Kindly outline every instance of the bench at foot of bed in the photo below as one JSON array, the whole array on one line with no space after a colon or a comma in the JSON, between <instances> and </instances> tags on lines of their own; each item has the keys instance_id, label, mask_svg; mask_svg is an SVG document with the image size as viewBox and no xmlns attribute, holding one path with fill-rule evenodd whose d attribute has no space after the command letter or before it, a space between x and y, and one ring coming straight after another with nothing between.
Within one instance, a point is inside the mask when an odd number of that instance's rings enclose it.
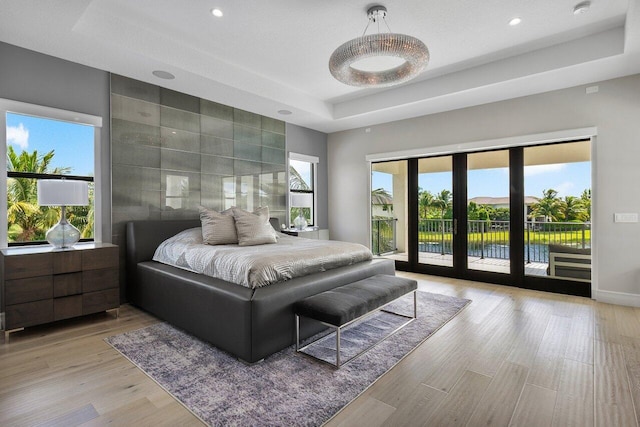
<instances>
[{"instance_id":1,"label":"bench at foot of bed","mask_svg":"<svg viewBox=\"0 0 640 427\"><path fill-rule=\"evenodd\" d=\"M383 309L390 303L407 294L413 292L413 316L406 316L394 313L410 319L401 326L395 330L392 334L408 324L417 317L417 304L416 300L417 280L410 279L394 276L380 274L308 297L294 304L296 335L296 352L304 352L313 342L300 348L300 316L315 320L334 329L336 336L336 363L332 365L337 368L365 352L373 346L368 347L356 355L343 362L340 357L341 333L344 328L361 319Z\"/></svg>"}]
</instances>

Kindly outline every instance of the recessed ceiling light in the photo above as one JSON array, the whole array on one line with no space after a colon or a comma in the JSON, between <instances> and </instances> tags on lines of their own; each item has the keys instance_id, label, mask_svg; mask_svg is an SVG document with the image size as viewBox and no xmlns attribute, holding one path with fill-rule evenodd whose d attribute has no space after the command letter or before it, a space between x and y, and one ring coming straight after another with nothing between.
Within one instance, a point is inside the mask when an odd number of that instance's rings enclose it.
<instances>
[{"instance_id":1,"label":"recessed ceiling light","mask_svg":"<svg viewBox=\"0 0 640 427\"><path fill-rule=\"evenodd\" d=\"M588 11L591 5L591 1L584 1L577 4L576 5L573 10L573 14L576 15L584 13Z\"/></svg>"},{"instance_id":2,"label":"recessed ceiling light","mask_svg":"<svg viewBox=\"0 0 640 427\"><path fill-rule=\"evenodd\" d=\"M278 114L285 115L290 115L293 113L289 110L281 109L283 110L277 110Z\"/></svg>"},{"instance_id":3,"label":"recessed ceiling light","mask_svg":"<svg viewBox=\"0 0 640 427\"><path fill-rule=\"evenodd\" d=\"M513 17L509 22L510 27L511 26L515 26L521 23L522 22L521 18L517 17Z\"/></svg>"},{"instance_id":4,"label":"recessed ceiling light","mask_svg":"<svg viewBox=\"0 0 640 427\"><path fill-rule=\"evenodd\" d=\"M219 9L217 8L213 8L215 9L211 9L211 14L216 17L221 17L223 16L223 12Z\"/></svg>"},{"instance_id":5,"label":"recessed ceiling light","mask_svg":"<svg viewBox=\"0 0 640 427\"><path fill-rule=\"evenodd\" d=\"M162 79L166 79L170 80L175 79L175 76L172 74L166 71L160 70L156 70L151 73L155 76Z\"/></svg>"}]
</instances>

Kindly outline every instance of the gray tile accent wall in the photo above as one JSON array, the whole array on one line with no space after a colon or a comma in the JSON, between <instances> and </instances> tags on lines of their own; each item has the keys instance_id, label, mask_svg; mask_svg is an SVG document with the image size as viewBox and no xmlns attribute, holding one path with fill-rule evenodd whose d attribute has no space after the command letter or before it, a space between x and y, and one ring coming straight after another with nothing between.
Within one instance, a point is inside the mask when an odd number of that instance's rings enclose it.
<instances>
[{"instance_id":1,"label":"gray tile accent wall","mask_svg":"<svg viewBox=\"0 0 640 427\"><path fill-rule=\"evenodd\" d=\"M285 222L286 212L286 178L285 123L281 121L120 76L111 74L111 89L112 204L113 241L121 247L121 265L124 265L124 235L126 222L133 220L156 219L198 218L198 205L220 210L235 206L250 210L269 205L271 215Z\"/></svg>"}]
</instances>

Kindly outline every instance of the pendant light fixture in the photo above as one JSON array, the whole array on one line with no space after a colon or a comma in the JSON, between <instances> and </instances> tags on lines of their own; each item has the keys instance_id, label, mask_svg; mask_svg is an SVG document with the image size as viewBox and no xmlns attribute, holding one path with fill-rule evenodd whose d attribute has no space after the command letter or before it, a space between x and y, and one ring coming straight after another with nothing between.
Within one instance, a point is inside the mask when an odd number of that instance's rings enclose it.
<instances>
[{"instance_id":1,"label":"pendant light fixture","mask_svg":"<svg viewBox=\"0 0 640 427\"><path fill-rule=\"evenodd\" d=\"M378 87L391 86L410 80L418 75L426 66L429 60L429 52L427 46L417 38L404 34L392 33L386 21L387 9L383 6L378 5L368 8L367 15L369 21L361 37L348 41L336 49L331 56L329 63L329 69L334 78L347 85L363 87ZM379 71L365 71L352 65L362 60L375 57L396 57L403 60L402 64L395 67ZM365 34L372 23L378 25L378 32L374 34ZM388 31L384 33L380 32L380 21L383 21Z\"/></svg>"}]
</instances>

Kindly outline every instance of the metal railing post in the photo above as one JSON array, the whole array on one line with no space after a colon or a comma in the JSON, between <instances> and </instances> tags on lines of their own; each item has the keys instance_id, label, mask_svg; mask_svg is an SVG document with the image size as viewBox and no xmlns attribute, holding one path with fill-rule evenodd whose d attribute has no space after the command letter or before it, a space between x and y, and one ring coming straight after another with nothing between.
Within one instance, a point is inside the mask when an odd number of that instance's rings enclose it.
<instances>
[{"instance_id":1,"label":"metal railing post","mask_svg":"<svg viewBox=\"0 0 640 427\"><path fill-rule=\"evenodd\" d=\"M585 237L586 223L582 223L582 242L582 249L585 249Z\"/></svg>"},{"instance_id":2,"label":"metal railing post","mask_svg":"<svg viewBox=\"0 0 640 427\"><path fill-rule=\"evenodd\" d=\"M527 263L529 263L531 262L530 255L530 247L531 249L530 240L530 222L525 222L526 226L527 234Z\"/></svg>"},{"instance_id":3,"label":"metal railing post","mask_svg":"<svg viewBox=\"0 0 640 427\"><path fill-rule=\"evenodd\" d=\"M392 222L392 246L394 251L397 251L397 244L396 233L397 219L393 219Z\"/></svg>"},{"instance_id":4,"label":"metal railing post","mask_svg":"<svg viewBox=\"0 0 640 427\"><path fill-rule=\"evenodd\" d=\"M441 218L441 255L445 255L444 241L445 231L444 227L445 221L444 223L444 218Z\"/></svg>"},{"instance_id":5,"label":"metal railing post","mask_svg":"<svg viewBox=\"0 0 640 427\"><path fill-rule=\"evenodd\" d=\"M484 259L484 245L485 247L484 239L485 225L485 221L481 221L483 222L480 222L481 228L481 259Z\"/></svg>"},{"instance_id":6,"label":"metal railing post","mask_svg":"<svg viewBox=\"0 0 640 427\"><path fill-rule=\"evenodd\" d=\"M376 220L377 232L377 255L379 255L381 254L380 241L380 220Z\"/></svg>"}]
</instances>

